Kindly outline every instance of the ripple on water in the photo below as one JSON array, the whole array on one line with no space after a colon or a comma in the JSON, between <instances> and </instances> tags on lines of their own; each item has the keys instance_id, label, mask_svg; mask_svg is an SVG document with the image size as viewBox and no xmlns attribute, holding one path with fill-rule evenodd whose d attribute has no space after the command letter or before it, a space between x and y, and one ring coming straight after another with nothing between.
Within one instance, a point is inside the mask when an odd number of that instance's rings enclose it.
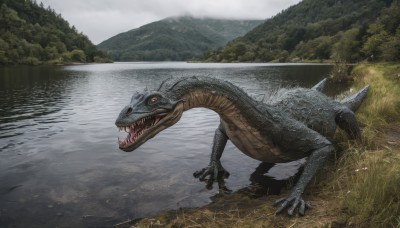
<instances>
[{"instance_id":1,"label":"ripple on water","mask_svg":"<svg viewBox=\"0 0 400 228\"><path fill-rule=\"evenodd\" d=\"M127 105L134 91L158 86L160 82L171 76L183 76L204 75L230 80L250 93L259 96L281 84L312 84L319 81L331 68L299 66L302 70L281 65L257 64L197 64L175 63L117 63L115 64L70 66L64 67L48 67L0 69L0 210L3 221L8 221L4 226L28 227L39 223L43 226L54 227L62 224L68 227L94 227L104 225L106 221L116 221L147 216L163 210L204 205L217 190L207 191L204 184L193 178L192 173L208 165L214 132L220 122L217 113L203 109L194 109L184 113L180 122L162 132L132 153L126 153L117 149L116 136L124 137L125 133L119 133L114 122L120 110ZM227 181L227 187L237 190L251 184L250 176L260 163L244 155L228 142L221 162L232 175ZM273 170L265 175L273 175ZM20 214L23 220L16 219ZM5 192L3 188L13 190Z\"/></svg>"}]
</instances>

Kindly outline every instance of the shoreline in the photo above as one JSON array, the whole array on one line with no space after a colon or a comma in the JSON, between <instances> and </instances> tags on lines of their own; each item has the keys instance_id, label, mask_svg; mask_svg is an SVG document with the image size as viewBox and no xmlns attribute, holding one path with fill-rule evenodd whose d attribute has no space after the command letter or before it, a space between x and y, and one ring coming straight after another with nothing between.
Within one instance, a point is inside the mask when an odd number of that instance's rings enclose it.
<instances>
[{"instance_id":1,"label":"shoreline","mask_svg":"<svg viewBox=\"0 0 400 228\"><path fill-rule=\"evenodd\" d=\"M327 163L319 172L304 193L304 198L312 204L314 208L307 210L305 217L295 216L289 218L286 214L274 215L276 208L271 204L277 199L289 192L292 186L290 185L282 191L280 195L261 195L256 197L247 195L240 191L229 194L217 194L213 199L213 203L197 208L183 208L162 212L150 217L126 221L114 225L121 228L130 227L273 227L332 227L377 225L382 226L400 226L400 203L390 205L388 201L392 202L398 200L397 192L400 185L398 173L400 169L400 118L399 114L400 102L400 64L362 64L354 67L352 74L354 81L353 86L358 89L369 83L371 90L365 102L356 114L363 131L361 142L350 141L339 131L333 142L341 148ZM392 161L387 164L381 164L382 159ZM384 198L377 195L386 194ZM378 173L381 178L375 178ZM381 213L375 213L376 209Z\"/></svg>"}]
</instances>

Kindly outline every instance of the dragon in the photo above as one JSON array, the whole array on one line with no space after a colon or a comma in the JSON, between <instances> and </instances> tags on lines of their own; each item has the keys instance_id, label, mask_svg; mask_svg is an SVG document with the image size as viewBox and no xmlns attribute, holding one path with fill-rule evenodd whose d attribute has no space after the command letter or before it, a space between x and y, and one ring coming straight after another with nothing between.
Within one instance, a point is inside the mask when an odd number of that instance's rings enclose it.
<instances>
[{"instance_id":1,"label":"dragon","mask_svg":"<svg viewBox=\"0 0 400 228\"><path fill-rule=\"evenodd\" d=\"M340 101L328 97L321 92L325 86L327 79L323 80L311 88L282 88L263 101L258 101L248 94L241 88L227 81L209 77L194 77L174 78L163 81L156 90L150 91L146 89L142 92L137 92L133 95L129 104L122 109L115 123L119 130L124 130L128 133L125 139L118 140L119 148L127 153L136 149L163 130L177 123L184 112L190 109L200 107L210 109L219 114L220 122L216 129L213 141L211 157L209 165L193 174L202 181L206 180L208 186L212 186L214 182L218 182L221 188L223 180L229 176L229 172L223 167L220 160L227 141L230 140L240 151L254 159L265 162L274 163L288 162L307 157L307 161L299 179L287 196L275 201L277 207L276 214L286 210L289 215L296 214L295 209L302 216L311 205L303 199L302 195L307 185L328 158L335 150L331 140L335 133L337 126L345 131L351 140L360 138L361 132L354 113L360 106L370 87L366 86L354 94Z\"/></svg>"}]
</instances>

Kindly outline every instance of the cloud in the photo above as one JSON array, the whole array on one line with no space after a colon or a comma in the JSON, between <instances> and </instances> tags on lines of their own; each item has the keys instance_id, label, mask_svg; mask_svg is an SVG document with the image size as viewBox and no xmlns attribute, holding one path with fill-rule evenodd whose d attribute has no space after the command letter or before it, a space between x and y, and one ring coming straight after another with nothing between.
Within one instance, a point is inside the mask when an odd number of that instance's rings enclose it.
<instances>
[{"instance_id":1,"label":"cloud","mask_svg":"<svg viewBox=\"0 0 400 228\"><path fill-rule=\"evenodd\" d=\"M54 0L42 0L45 6L49 6L59 13L72 25L85 34L96 44L117 34L123 32L139 27L145 24L172 16L187 15L202 17L207 17L237 19L265 19L269 18L292 5L297 3L301 0L197 0L94 0L70 0L66 1Z\"/></svg>"}]
</instances>

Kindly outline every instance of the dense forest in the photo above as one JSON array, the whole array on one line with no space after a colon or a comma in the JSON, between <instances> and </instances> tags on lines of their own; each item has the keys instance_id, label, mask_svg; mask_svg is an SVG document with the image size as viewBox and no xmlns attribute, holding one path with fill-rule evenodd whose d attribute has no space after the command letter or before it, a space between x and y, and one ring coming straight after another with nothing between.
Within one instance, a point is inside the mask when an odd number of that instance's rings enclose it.
<instances>
[{"instance_id":1,"label":"dense forest","mask_svg":"<svg viewBox=\"0 0 400 228\"><path fill-rule=\"evenodd\" d=\"M99 44L98 48L107 51L112 59L118 61L163 61L167 60L174 61L191 60L189 59L203 57L204 52L213 48L221 47L231 40L243 35L262 22L258 20L253 21L231 20L226 20L206 18L195 18L188 16L172 17L157 21L115 36Z\"/></svg>"},{"instance_id":2,"label":"dense forest","mask_svg":"<svg viewBox=\"0 0 400 228\"><path fill-rule=\"evenodd\" d=\"M221 62L265 62L276 61L281 62L319 60L317 61L330 60L342 62L356 62L365 60L372 61L400 61L400 8L398 0L303 0L303 1L283 11L274 17L267 20L242 37L236 39L222 48L210 50L206 53L206 61Z\"/></svg>"},{"instance_id":3,"label":"dense forest","mask_svg":"<svg viewBox=\"0 0 400 228\"><path fill-rule=\"evenodd\" d=\"M61 15L56 13L53 9L44 7L43 3L38 4L35 0L0 0L0 65L15 64L23 64L36 65L44 63L55 64L63 64L73 62L104 62L108 60L104 52L98 50L94 44L83 34L78 32L74 26L71 27L67 21L63 19Z\"/></svg>"}]
</instances>

